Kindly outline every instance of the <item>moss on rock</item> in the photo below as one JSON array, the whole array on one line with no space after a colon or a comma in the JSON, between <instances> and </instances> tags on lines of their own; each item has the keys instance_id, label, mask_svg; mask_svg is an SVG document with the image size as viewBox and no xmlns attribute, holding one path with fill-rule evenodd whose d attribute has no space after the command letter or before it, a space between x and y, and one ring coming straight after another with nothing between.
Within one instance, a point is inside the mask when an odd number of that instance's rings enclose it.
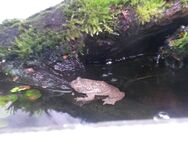
<instances>
[{"instance_id":1,"label":"moss on rock","mask_svg":"<svg viewBox=\"0 0 188 141\"><path fill-rule=\"evenodd\" d=\"M26 58L30 56L37 56L46 48L63 48L65 54L69 54L70 56L78 54L78 52L82 52L82 48L84 47L84 40L86 36L96 36L102 33L112 34L118 35L118 29L119 19L122 15L125 20L129 20L130 13L125 8L130 7L135 11L135 16L138 21L138 24L146 24L152 21L156 22L162 15L166 8L171 6L178 1L154 0L91 0L66 0L55 8L50 8L40 14L31 17L27 20L23 22L18 20L6 21L0 26L0 31L5 31L5 28L16 28L18 33L15 34L15 38L11 38L8 48L5 44L0 44L1 48L2 48L0 52L1 58L10 54L15 54L22 58ZM188 0L179 0L182 4L187 5ZM46 17L50 17L44 22L43 21L35 23L40 19L44 19ZM56 23L58 27L56 31L52 29L56 27ZM57 22L57 17L62 19ZM51 28L50 25L55 26ZM39 29L44 28L43 31Z\"/></svg>"}]
</instances>

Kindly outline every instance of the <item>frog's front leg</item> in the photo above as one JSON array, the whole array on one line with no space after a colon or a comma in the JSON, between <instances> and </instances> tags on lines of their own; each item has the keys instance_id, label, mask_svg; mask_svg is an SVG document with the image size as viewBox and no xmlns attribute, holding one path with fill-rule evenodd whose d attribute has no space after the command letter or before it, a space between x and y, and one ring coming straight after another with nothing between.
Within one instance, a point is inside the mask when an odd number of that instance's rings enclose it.
<instances>
[{"instance_id":1,"label":"frog's front leg","mask_svg":"<svg viewBox=\"0 0 188 141\"><path fill-rule=\"evenodd\" d=\"M74 99L78 102L85 102L94 100L95 96L96 95L89 93L91 94L85 94L88 96L84 97L78 97Z\"/></svg>"},{"instance_id":2,"label":"frog's front leg","mask_svg":"<svg viewBox=\"0 0 188 141\"><path fill-rule=\"evenodd\" d=\"M103 100L103 105L107 105L105 104L112 105L116 105L114 104L118 101L114 98L106 97L108 98L103 99L102 102Z\"/></svg>"}]
</instances>

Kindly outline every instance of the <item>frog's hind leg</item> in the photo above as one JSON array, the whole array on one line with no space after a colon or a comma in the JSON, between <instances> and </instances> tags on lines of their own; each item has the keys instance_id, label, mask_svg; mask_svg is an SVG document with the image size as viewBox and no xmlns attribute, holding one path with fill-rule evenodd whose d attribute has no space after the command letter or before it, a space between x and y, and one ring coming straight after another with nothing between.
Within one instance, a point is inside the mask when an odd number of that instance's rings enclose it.
<instances>
[{"instance_id":1,"label":"frog's hind leg","mask_svg":"<svg viewBox=\"0 0 188 141\"><path fill-rule=\"evenodd\" d=\"M90 95L86 97L78 97L74 99L78 102L86 102L94 100L95 96L96 95L91 95L93 94Z\"/></svg>"}]
</instances>

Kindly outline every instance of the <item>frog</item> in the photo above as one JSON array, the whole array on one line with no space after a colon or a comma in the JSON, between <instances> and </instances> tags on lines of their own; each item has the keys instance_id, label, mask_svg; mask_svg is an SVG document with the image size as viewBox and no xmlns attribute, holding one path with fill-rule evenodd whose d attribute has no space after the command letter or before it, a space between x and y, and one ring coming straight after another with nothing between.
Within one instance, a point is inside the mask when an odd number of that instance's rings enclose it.
<instances>
[{"instance_id":1,"label":"frog","mask_svg":"<svg viewBox=\"0 0 188 141\"><path fill-rule=\"evenodd\" d=\"M114 86L107 83L105 81L95 80L85 78L77 77L75 80L71 81L70 85L76 92L81 93L86 95L86 97L77 97L74 99L78 102L86 102L95 100L95 97L98 96L104 96L104 98L102 100L104 105L108 104L109 105L115 105L116 102L122 100L124 98L125 94L125 93L120 91L119 89Z\"/></svg>"}]
</instances>

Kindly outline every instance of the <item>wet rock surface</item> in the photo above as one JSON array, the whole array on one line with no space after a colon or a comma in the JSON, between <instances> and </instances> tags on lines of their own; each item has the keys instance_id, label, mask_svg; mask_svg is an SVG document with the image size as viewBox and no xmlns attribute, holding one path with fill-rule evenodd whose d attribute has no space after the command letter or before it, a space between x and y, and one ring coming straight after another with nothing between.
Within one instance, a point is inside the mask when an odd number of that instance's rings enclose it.
<instances>
[{"instance_id":1,"label":"wet rock surface","mask_svg":"<svg viewBox=\"0 0 188 141\"><path fill-rule=\"evenodd\" d=\"M1 49L3 47L9 47L13 44L11 43L15 40L15 36L16 38L19 34L19 31L18 26L13 26L15 27L1 27L0 30L0 45Z\"/></svg>"},{"instance_id":2,"label":"wet rock surface","mask_svg":"<svg viewBox=\"0 0 188 141\"><path fill-rule=\"evenodd\" d=\"M49 29L57 31L62 30L62 25L65 21L65 16L62 9L61 8L61 4L58 5L54 7L49 8L28 18L27 21L27 23L32 25L36 28L40 30L42 30Z\"/></svg>"},{"instance_id":3,"label":"wet rock surface","mask_svg":"<svg viewBox=\"0 0 188 141\"><path fill-rule=\"evenodd\" d=\"M62 61L56 60L51 61L47 60L39 61L29 61L24 63L19 61L9 61L1 63L1 72L10 76L11 80L16 82L44 88L63 89L70 89L69 82L74 79L77 75L78 76L84 72L84 67L82 63L78 62L78 60L73 58Z\"/></svg>"},{"instance_id":4,"label":"wet rock surface","mask_svg":"<svg viewBox=\"0 0 188 141\"><path fill-rule=\"evenodd\" d=\"M80 75L83 74L84 70L84 66L78 58L72 57L67 57L65 60L62 55L58 56L57 55L52 53L52 54L47 55L42 59L46 61L43 61L43 64L50 69L48 70L50 71L54 74L56 74L56 75L67 79L68 80L72 80L75 76L75 78Z\"/></svg>"}]
</instances>

